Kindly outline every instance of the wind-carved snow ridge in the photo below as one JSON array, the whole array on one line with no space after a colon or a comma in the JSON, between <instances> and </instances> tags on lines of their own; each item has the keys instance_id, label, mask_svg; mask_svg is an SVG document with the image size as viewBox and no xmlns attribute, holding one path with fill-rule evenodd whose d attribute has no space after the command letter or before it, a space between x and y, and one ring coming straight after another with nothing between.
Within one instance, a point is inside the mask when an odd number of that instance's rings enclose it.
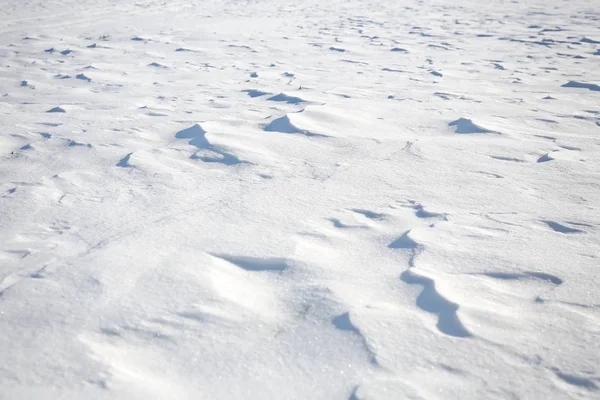
<instances>
[{"instance_id":1,"label":"wind-carved snow ridge","mask_svg":"<svg viewBox=\"0 0 600 400\"><path fill-rule=\"evenodd\" d=\"M549 282L555 285L560 285L564 282L562 279L554 275L541 272L530 271L526 271L522 273L494 272L485 272L472 275L481 275L496 279L507 280L536 279Z\"/></svg>"},{"instance_id":2,"label":"wind-carved snow ridge","mask_svg":"<svg viewBox=\"0 0 600 400\"><path fill-rule=\"evenodd\" d=\"M456 133L463 134L470 134L491 133L499 133L494 131L484 128L474 123L471 119L461 118L449 123L449 127L455 127Z\"/></svg>"},{"instance_id":3,"label":"wind-carved snow ridge","mask_svg":"<svg viewBox=\"0 0 600 400\"><path fill-rule=\"evenodd\" d=\"M208 163L221 163L227 165L233 165L242 163L242 160L221 148L210 143L206 137L206 131L198 124L195 125L180 131L175 135L176 138L181 139L190 139L189 144L196 147L198 150L189 158L198 159Z\"/></svg>"},{"instance_id":4,"label":"wind-carved snow ridge","mask_svg":"<svg viewBox=\"0 0 600 400\"><path fill-rule=\"evenodd\" d=\"M582 82L574 81L570 81L562 85L562 87L569 88L578 88L587 89L591 91L600 91L600 85L596 84Z\"/></svg>"},{"instance_id":5,"label":"wind-carved snow ridge","mask_svg":"<svg viewBox=\"0 0 600 400\"><path fill-rule=\"evenodd\" d=\"M408 251L410 255L408 269L401 274L400 279L404 282L411 285L418 285L422 286L422 290L416 300L416 305L422 310L437 315L438 320L436 326L440 332L450 336L465 338L472 336L470 332L465 328L458 317L457 312L460 306L441 295L437 289L435 280L422 275L418 271L416 263L417 257L421 252L425 251L425 247L413 239L410 235L410 229L387 246L392 249ZM419 218L434 218L442 214L432 213L425 213L422 206L418 205L414 207L417 209L416 213Z\"/></svg>"},{"instance_id":6,"label":"wind-carved snow ridge","mask_svg":"<svg viewBox=\"0 0 600 400\"><path fill-rule=\"evenodd\" d=\"M256 89L246 89L241 91L244 92L248 94L248 96L252 98L264 96L269 94L271 93L266 92Z\"/></svg>"},{"instance_id":7,"label":"wind-carved snow ridge","mask_svg":"<svg viewBox=\"0 0 600 400\"><path fill-rule=\"evenodd\" d=\"M540 222L543 222L549 226L553 231L565 234L581 233L585 232L583 230L575 228L570 227L566 225L553 221L548 220L544 220Z\"/></svg>"},{"instance_id":8,"label":"wind-carved snow ridge","mask_svg":"<svg viewBox=\"0 0 600 400\"><path fill-rule=\"evenodd\" d=\"M213 254L213 256L220 258L237 266L247 271L284 271L289 268L289 260L282 258L259 258L243 256L237 256L222 254Z\"/></svg>"},{"instance_id":9,"label":"wind-carved snow ridge","mask_svg":"<svg viewBox=\"0 0 600 400\"><path fill-rule=\"evenodd\" d=\"M397 239L388 245L389 248L394 249L411 249L415 250L419 248L419 244L409 237L410 230L404 233ZM411 257L411 265L413 261L414 254Z\"/></svg>"},{"instance_id":10,"label":"wind-carved snow ridge","mask_svg":"<svg viewBox=\"0 0 600 400\"><path fill-rule=\"evenodd\" d=\"M311 137L327 137L327 135L315 133L302 129L297 126L291 121L289 116L287 114L283 116L275 119L265 126L264 130L268 132L276 132L288 134L300 134Z\"/></svg>"},{"instance_id":11,"label":"wind-carved snow ridge","mask_svg":"<svg viewBox=\"0 0 600 400\"><path fill-rule=\"evenodd\" d=\"M66 113L65 109L59 106L58 106L46 111L49 113Z\"/></svg>"},{"instance_id":12,"label":"wind-carved snow ridge","mask_svg":"<svg viewBox=\"0 0 600 400\"><path fill-rule=\"evenodd\" d=\"M284 102L288 104L298 104L305 103L306 101L298 97L288 95L284 93L280 93L278 94L273 96L267 99L267 100L277 102ZM249 92L250 93L251 97L256 97L252 95L257 93L253 93Z\"/></svg>"},{"instance_id":13,"label":"wind-carved snow ridge","mask_svg":"<svg viewBox=\"0 0 600 400\"><path fill-rule=\"evenodd\" d=\"M283 116L275 119L265 126L264 130L270 132L277 132L291 134L306 134L307 132L297 127L292 123L287 115Z\"/></svg>"},{"instance_id":14,"label":"wind-carved snow ridge","mask_svg":"<svg viewBox=\"0 0 600 400\"><path fill-rule=\"evenodd\" d=\"M129 153L124 157L116 164L117 166L125 168L131 167L133 166L129 164L130 159L133 153L132 151L131 153Z\"/></svg>"},{"instance_id":15,"label":"wind-carved snow ridge","mask_svg":"<svg viewBox=\"0 0 600 400\"><path fill-rule=\"evenodd\" d=\"M352 322L350 311L345 313L341 314L332 319L333 325L339 330L352 332L360 337L367 352L371 363L376 366L380 366L377 360L376 353L372 349L369 344L366 337L361 332Z\"/></svg>"},{"instance_id":16,"label":"wind-carved snow ridge","mask_svg":"<svg viewBox=\"0 0 600 400\"><path fill-rule=\"evenodd\" d=\"M423 288L417 299L416 303L419 308L430 313L436 314L438 318L437 326L438 330L446 335L465 338L472 336L469 332L463 325L457 315L458 305L450 301L440 294L436 289L435 280L419 275L414 268L402 272L401 279L408 284L414 284L421 285Z\"/></svg>"},{"instance_id":17,"label":"wind-carved snow ridge","mask_svg":"<svg viewBox=\"0 0 600 400\"><path fill-rule=\"evenodd\" d=\"M386 214L382 213L375 212L370 210L362 209L353 209L350 211L363 215L368 218L372 220L381 220L386 218Z\"/></svg>"}]
</instances>

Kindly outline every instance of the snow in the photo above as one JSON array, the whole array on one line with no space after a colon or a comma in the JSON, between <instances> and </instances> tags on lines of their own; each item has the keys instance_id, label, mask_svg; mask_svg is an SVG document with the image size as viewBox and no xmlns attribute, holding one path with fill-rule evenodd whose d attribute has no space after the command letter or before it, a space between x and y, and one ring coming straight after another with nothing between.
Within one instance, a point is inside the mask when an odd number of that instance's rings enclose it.
<instances>
[{"instance_id":1,"label":"snow","mask_svg":"<svg viewBox=\"0 0 600 400\"><path fill-rule=\"evenodd\" d=\"M389 399L598 398L600 394L600 72L600 14L594 1L415 1L212 0L208 1L6 0L0 10L0 333L0 399Z\"/></svg>"}]
</instances>

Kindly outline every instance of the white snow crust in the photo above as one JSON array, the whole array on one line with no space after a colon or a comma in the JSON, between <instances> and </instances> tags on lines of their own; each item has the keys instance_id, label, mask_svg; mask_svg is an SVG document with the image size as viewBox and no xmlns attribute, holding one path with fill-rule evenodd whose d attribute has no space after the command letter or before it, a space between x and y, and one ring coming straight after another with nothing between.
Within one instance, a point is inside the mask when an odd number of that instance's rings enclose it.
<instances>
[{"instance_id":1,"label":"white snow crust","mask_svg":"<svg viewBox=\"0 0 600 400\"><path fill-rule=\"evenodd\" d=\"M4 0L0 11L0 399L89 399L600 399L600 10L597 1L287 0L44 0Z\"/></svg>"}]
</instances>

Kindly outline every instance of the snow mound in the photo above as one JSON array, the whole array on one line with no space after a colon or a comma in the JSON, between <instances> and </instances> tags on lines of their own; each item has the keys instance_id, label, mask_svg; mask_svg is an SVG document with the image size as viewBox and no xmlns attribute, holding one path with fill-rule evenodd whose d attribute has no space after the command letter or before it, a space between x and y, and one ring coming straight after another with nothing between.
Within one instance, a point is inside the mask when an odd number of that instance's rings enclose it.
<instances>
[{"instance_id":1,"label":"snow mound","mask_svg":"<svg viewBox=\"0 0 600 400\"><path fill-rule=\"evenodd\" d=\"M587 83L576 81L570 81L565 84L562 85L562 87L569 88L580 88L587 89L593 91L600 91L600 86L596 84Z\"/></svg>"},{"instance_id":2,"label":"snow mound","mask_svg":"<svg viewBox=\"0 0 600 400\"><path fill-rule=\"evenodd\" d=\"M455 132L459 134L470 134L491 133L499 133L494 131L484 128L476 124L470 119L463 118L459 118L458 120L453 121L448 124L451 127L455 127Z\"/></svg>"},{"instance_id":3,"label":"snow mound","mask_svg":"<svg viewBox=\"0 0 600 400\"><path fill-rule=\"evenodd\" d=\"M267 100L271 101L280 102L284 102L290 104L296 104L305 103L306 101L298 97L292 96L290 96L284 93L280 93L278 94L267 99Z\"/></svg>"},{"instance_id":4,"label":"snow mound","mask_svg":"<svg viewBox=\"0 0 600 400\"><path fill-rule=\"evenodd\" d=\"M277 132L289 134L305 134L305 131L295 126L290 120L287 114L283 116L272 121L266 126L265 126L264 130L270 132Z\"/></svg>"},{"instance_id":5,"label":"snow mound","mask_svg":"<svg viewBox=\"0 0 600 400\"><path fill-rule=\"evenodd\" d=\"M210 144L206 137L206 132L199 124L195 124L188 128L182 130L176 133L175 137L179 139L191 139L188 143L200 149L205 148L209 148Z\"/></svg>"},{"instance_id":6,"label":"snow mound","mask_svg":"<svg viewBox=\"0 0 600 400\"><path fill-rule=\"evenodd\" d=\"M66 113L66 110L59 106L58 106L46 111L49 113Z\"/></svg>"}]
</instances>

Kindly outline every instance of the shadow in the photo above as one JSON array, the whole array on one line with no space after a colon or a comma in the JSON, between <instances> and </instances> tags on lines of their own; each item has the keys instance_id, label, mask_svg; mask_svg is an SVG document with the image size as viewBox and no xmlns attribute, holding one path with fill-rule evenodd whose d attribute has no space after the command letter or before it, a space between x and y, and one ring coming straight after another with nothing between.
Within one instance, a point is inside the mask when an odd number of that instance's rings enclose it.
<instances>
[{"instance_id":1,"label":"shadow","mask_svg":"<svg viewBox=\"0 0 600 400\"><path fill-rule=\"evenodd\" d=\"M464 338L472 336L470 332L462 325L456 313L459 307L458 305L448 300L437 292L435 286L435 282L431 279L421 276L408 269L401 274L401 280L408 284L414 284L421 285L423 288L417 299L416 303L418 307L427 312L438 315L437 329L441 332L447 335L451 336Z\"/></svg>"}]
</instances>

